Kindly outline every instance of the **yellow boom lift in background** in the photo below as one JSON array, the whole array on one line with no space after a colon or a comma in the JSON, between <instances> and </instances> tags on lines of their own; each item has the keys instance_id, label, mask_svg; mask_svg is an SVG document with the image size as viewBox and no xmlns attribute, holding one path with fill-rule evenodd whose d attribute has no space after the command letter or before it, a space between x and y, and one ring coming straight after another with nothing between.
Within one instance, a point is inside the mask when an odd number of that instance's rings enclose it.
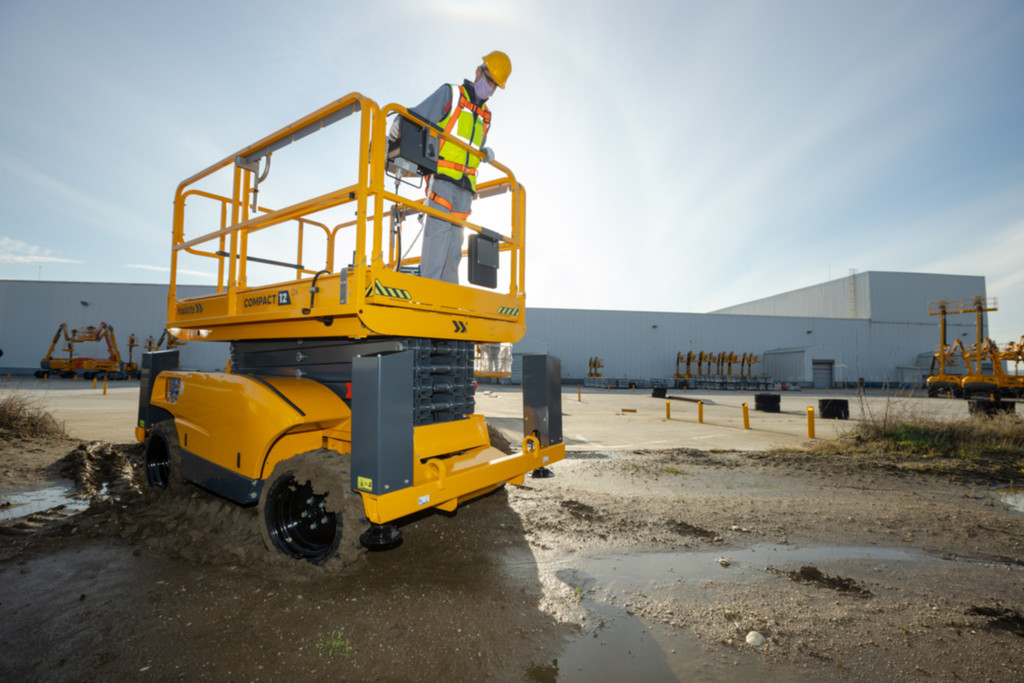
<instances>
[{"instance_id":1,"label":"yellow boom lift in background","mask_svg":"<svg viewBox=\"0 0 1024 683\"><path fill-rule=\"evenodd\" d=\"M46 354L40 363L41 369L36 371L35 376L42 378L54 373L67 379L80 374L85 380L101 376L111 379L125 379L138 375L138 365L132 360L133 348L137 346L134 334L130 335L128 344L129 350L129 361L122 361L117 345L113 327L102 321L98 326L89 326L69 331L66 323L61 323L54 335ZM80 344L105 342L108 353L107 358L75 356L75 347ZM62 350L68 354L66 359L52 357L62 335L66 345Z\"/></svg>"},{"instance_id":2,"label":"yellow boom lift in background","mask_svg":"<svg viewBox=\"0 0 1024 683\"><path fill-rule=\"evenodd\" d=\"M508 454L491 447L485 418L475 412L474 360L480 344L485 356L476 364L493 375L495 347L520 340L525 332L525 190L505 165L481 163L474 213L494 218L490 228L446 215L425 205L419 178L434 171L441 143L482 155L398 105L381 106L354 92L242 149L180 183L175 198L167 329L178 339L231 342L229 373L179 370L176 349L145 354L136 437L145 443L147 477L153 487L175 487L184 479L242 505L258 505L261 530L268 547L318 564L335 555L351 562L364 546L387 547L401 539L395 521L429 509L452 510L507 483L522 484L526 473L549 474L545 467L563 458L559 361L547 355L527 355L522 358L524 430L520 451ZM468 230L468 284L453 284L417 276L418 256L403 250L405 221L427 213L449 220ZM331 163L329 173L274 178L274 207L263 203L272 154L276 173L282 148L344 120L355 125L330 128L350 134L336 145L317 147ZM178 285L184 271L203 267L217 279L215 294L179 299ZM389 149L385 119L397 115L402 135ZM421 188L417 198L402 195L407 187ZM351 158L339 152L350 139Z\"/></svg>"}]
</instances>

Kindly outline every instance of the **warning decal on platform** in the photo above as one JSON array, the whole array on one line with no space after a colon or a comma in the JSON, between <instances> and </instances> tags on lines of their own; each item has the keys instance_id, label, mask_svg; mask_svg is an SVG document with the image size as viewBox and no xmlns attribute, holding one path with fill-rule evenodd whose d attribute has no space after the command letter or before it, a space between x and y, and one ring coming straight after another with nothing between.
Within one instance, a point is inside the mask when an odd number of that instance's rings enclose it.
<instances>
[{"instance_id":1,"label":"warning decal on platform","mask_svg":"<svg viewBox=\"0 0 1024 683\"><path fill-rule=\"evenodd\" d=\"M407 290L383 286L379 280L375 280L374 285L366 288L366 296L375 295L379 295L406 300L411 300L411 293Z\"/></svg>"}]
</instances>

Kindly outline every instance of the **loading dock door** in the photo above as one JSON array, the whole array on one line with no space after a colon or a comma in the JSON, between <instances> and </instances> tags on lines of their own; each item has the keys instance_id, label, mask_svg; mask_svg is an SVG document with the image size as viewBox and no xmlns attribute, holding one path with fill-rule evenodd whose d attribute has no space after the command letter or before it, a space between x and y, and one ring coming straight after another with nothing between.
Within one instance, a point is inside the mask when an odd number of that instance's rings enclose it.
<instances>
[{"instance_id":1,"label":"loading dock door","mask_svg":"<svg viewBox=\"0 0 1024 683\"><path fill-rule=\"evenodd\" d=\"M812 376L814 388L819 389L829 388L832 386L834 361L830 360L812 360Z\"/></svg>"}]
</instances>

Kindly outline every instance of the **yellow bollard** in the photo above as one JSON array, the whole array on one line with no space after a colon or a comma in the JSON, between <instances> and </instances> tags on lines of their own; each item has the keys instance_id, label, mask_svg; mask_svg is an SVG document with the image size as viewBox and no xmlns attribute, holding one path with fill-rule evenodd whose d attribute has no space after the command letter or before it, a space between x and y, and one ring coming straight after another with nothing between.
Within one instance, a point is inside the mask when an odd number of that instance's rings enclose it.
<instances>
[{"instance_id":1,"label":"yellow bollard","mask_svg":"<svg viewBox=\"0 0 1024 683\"><path fill-rule=\"evenodd\" d=\"M742 406L743 420L744 429L750 429L749 417L748 404L743 402Z\"/></svg>"},{"instance_id":2,"label":"yellow bollard","mask_svg":"<svg viewBox=\"0 0 1024 683\"><path fill-rule=\"evenodd\" d=\"M666 419L669 420L671 419L671 404L670 400L666 400Z\"/></svg>"},{"instance_id":3,"label":"yellow bollard","mask_svg":"<svg viewBox=\"0 0 1024 683\"><path fill-rule=\"evenodd\" d=\"M107 378L108 377L104 376L103 389L103 395L107 395Z\"/></svg>"},{"instance_id":4,"label":"yellow bollard","mask_svg":"<svg viewBox=\"0 0 1024 683\"><path fill-rule=\"evenodd\" d=\"M807 413L808 439L815 439L814 407L807 407Z\"/></svg>"},{"instance_id":5,"label":"yellow bollard","mask_svg":"<svg viewBox=\"0 0 1024 683\"><path fill-rule=\"evenodd\" d=\"M698 401L698 423L703 423L703 407L704 405L702 401Z\"/></svg>"},{"instance_id":6,"label":"yellow bollard","mask_svg":"<svg viewBox=\"0 0 1024 683\"><path fill-rule=\"evenodd\" d=\"M97 385L97 379L95 375L93 378L93 389L96 389Z\"/></svg>"},{"instance_id":7,"label":"yellow bollard","mask_svg":"<svg viewBox=\"0 0 1024 683\"><path fill-rule=\"evenodd\" d=\"M77 374L78 373L75 373L73 379L74 382L77 382L79 378Z\"/></svg>"},{"instance_id":8,"label":"yellow bollard","mask_svg":"<svg viewBox=\"0 0 1024 683\"><path fill-rule=\"evenodd\" d=\"M578 402L581 402L581 389L578 385Z\"/></svg>"}]
</instances>

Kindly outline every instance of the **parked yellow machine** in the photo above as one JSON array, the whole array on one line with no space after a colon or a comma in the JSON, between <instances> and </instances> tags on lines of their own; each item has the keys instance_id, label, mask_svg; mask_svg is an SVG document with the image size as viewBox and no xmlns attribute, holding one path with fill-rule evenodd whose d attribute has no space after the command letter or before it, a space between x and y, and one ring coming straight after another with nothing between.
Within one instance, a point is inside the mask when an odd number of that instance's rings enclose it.
<instances>
[{"instance_id":1,"label":"parked yellow machine","mask_svg":"<svg viewBox=\"0 0 1024 683\"><path fill-rule=\"evenodd\" d=\"M524 434L520 452L507 454L491 446L484 417L474 412L476 346L517 342L525 333L525 190L506 166L494 161L478 181L474 211L494 220L489 227L451 218L469 231L468 284L455 284L418 277L418 256L403 250L404 223L421 214L448 216L405 194L436 161L439 138L481 156L398 105L381 106L354 92L239 151L180 183L175 200L167 329L180 340L231 342L229 372L199 372L178 370L177 349L145 354L137 438L145 443L148 483L165 488L187 480L242 505L257 505L267 547L317 563L336 555L349 562L366 546L387 546L400 539L395 520L432 508L449 511L506 483L521 484L528 472L547 473L546 466L562 459L560 366L556 357L523 356ZM333 160L332 178L351 176L312 196L302 194L273 209L263 204L272 154L278 174L281 148L343 120L357 124L349 139L356 152L346 168L334 148L317 147ZM203 265L217 279L215 293L179 299L179 278ZM400 116L404 130L401 145L387 146L387 116ZM304 184L287 182L274 185L275 197ZM294 254L294 262L280 261L282 253Z\"/></svg>"},{"instance_id":2,"label":"parked yellow machine","mask_svg":"<svg viewBox=\"0 0 1024 683\"><path fill-rule=\"evenodd\" d=\"M983 336L983 313L998 310L995 298L978 297L960 301L941 301L929 304L929 315L940 315L940 343L933 357L931 372L926 381L928 396L953 396L967 398L975 396L990 400L1017 399L1024 397L1024 376L1019 375L1019 360L1022 356L1020 344L1012 342L1002 346ZM976 316L975 324L977 341L966 347L958 338L952 346L946 344L946 315L972 313ZM958 352L963 361L963 373L956 372L955 361ZM1008 373L1004 364L1011 361L1015 364L1013 373Z\"/></svg>"},{"instance_id":3,"label":"parked yellow machine","mask_svg":"<svg viewBox=\"0 0 1024 683\"><path fill-rule=\"evenodd\" d=\"M45 356L40 363L41 369L35 372L36 377L44 377L50 374L57 374L62 377L68 378L80 375L86 379L92 379L98 376L121 379L137 376L139 367L132 359L132 353L136 343L134 334L130 335L128 344L129 350L129 361L123 361L118 349L113 327L102 321L98 326L89 325L85 327L69 330L66 323L62 323L57 329ZM75 352L76 346L85 343L105 343L108 353L107 357L76 356ZM54 353L62 336L66 346L61 350L67 354L66 358L55 357Z\"/></svg>"},{"instance_id":4,"label":"parked yellow machine","mask_svg":"<svg viewBox=\"0 0 1024 683\"><path fill-rule=\"evenodd\" d=\"M180 340L171 335L164 329L159 338L155 339L152 335L148 336L144 345L144 350L150 352L160 350L166 340L166 349L173 349L179 346L183 346L186 342Z\"/></svg>"}]
</instances>

